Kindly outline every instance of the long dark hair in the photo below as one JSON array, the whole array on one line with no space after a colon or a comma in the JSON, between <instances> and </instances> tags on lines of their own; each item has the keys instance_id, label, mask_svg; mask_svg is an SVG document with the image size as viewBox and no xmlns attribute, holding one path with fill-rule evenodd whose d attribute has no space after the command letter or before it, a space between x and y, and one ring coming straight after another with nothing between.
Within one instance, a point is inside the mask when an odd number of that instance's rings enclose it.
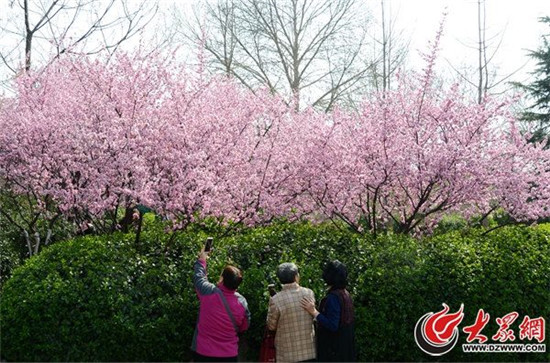
<instances>
[{"instance_id":1,"label":"long dark hair","mask_svg":"<svg viewBox=\"0 0 550 363\"><path fill-rule=\"evenodd\" d=\"M348 274L346 266L338 260L334 260L326 264L326 265L323 271L322 277L326 284L330 286L333 289L345 289L347 286L347 276Z\"/></svg>"}]
</instances>

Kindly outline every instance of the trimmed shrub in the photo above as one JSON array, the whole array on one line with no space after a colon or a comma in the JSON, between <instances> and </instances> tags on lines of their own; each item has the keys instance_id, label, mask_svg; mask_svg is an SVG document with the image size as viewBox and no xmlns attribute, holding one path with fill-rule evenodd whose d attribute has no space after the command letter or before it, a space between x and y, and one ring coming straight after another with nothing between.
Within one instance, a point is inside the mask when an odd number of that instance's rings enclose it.
<instances>
[{"instance_id":1,"label":"trimmed shrub","mask_svg":"<svg viewBox=\"0 0 550 363\"><path fill-rule=\"evenodd\" d=\"M166 258L160 244L157 250L152 249L137 253L130 235L117 234L105 237L85 237L56 244L46 249L39 255L28 260L22 268L18 269L4 287L1 301L2 353L4 359L19 361L126 361L143 360L148 361L185 360L189 358L186 345L193 330L193 320L197 305L187 282L190 278L189 260L174 257Z\"/></svg>"},{"instance_id":2,"label":"trimmed shrub","mask_svg":"<svg viewBox=\"0 0 550 363\"><path fill-rule=\"evenodd\" d=\"M548 319L550 312L550 225L534 227L506 227L484 235L482 230L458 231L418 241L405 238L400 240L393 238L379 240L373 254L360 265L367 265L360 277L355 295L355 301L358 317L358 342L362 342L360 350L360 360L389 361L420 361L424 360L453 361L549 361L549 353L525 354L462 354L461 344L465 343L466 335L461 330L458 345L449 353L437 358L428 356L417 347L413 337L413 329L419 318L426 313L441 311L443 302L449 305L452 313L457 311L463 302L465 317L459 328L473 324L480 307L490 314L491 320L482 332L490 338L499 330L495 319L513 311L519 313L518 321L526 314L532 318L542 316ZM518 338L520 321L511 326Z\"/></svg>"},{"instance_id":3,"label":"trimmed shrub","mask_svg":"<svg viewBox=\"0 0 550 363\"><path fill-rule=\"evenodd\" d=\"M280 262L294 261L300 268L301 284L313 289L319 301L323 296L325 287L320 277L322 268L327 261L337 258L348 265L350 286L357 313L357 343L360 361L461 360L549 361L550 354L462 354L460 347L466 337L462 332L459 343L452 352L436 359L425 354L415 345L413 330L418 319L427 312L441 310L441 303L447 303L454 312L464 303L466 316L459 328L472 324L480 307L491 314L491 321L482 332L489 337L498 331L494 319L512 311L532 317L550 317L550 226L501 228L484 235L482 230L456 231L419 241L402 235L380 236L376 239L326 225L277 223L267 227L250 229L215 239L213 256L209 261L210 280L215 282L225 263L233 263L244 270L244 280L239 291L247 298L252 315L252 327L244 335L246 359L256 360L265 323L268 301L267 284L276 282L275 271ZM155 221L144 230L141 244L136 247L132 234L77 239L52 246L17 270L4 287L1 304L2 354L6 360L166 361L190 359L188 350L199 306L191 282L191 265L206 236L204 232L192 229L171 239ZM519 334L517 321L512 328Z\"/></svg>"}]
</instances>

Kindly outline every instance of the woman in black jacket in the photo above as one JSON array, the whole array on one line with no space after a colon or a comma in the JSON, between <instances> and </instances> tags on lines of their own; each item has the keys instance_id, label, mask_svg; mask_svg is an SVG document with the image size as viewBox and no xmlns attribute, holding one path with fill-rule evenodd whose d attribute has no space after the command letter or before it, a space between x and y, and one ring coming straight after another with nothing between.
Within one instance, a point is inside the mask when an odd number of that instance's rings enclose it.
<instances>
[{"instance_id":1,"label":"woman in black jacket","mask_svg":"<svg viewBox=\"0 0 550 363\"><path fill-rule=\"evenodd\" d=\"M354 311L352 299L347 289L347 266L336 260L327 264L324 268L322 278L328 286L327 295L322 299L318 311L315 307L314 301L304 298L301 302L302 307L312 315L317 324L317 360L321 362L350 362L356 360L356 352L354 338Z\"/></svg>"}]
</instances>

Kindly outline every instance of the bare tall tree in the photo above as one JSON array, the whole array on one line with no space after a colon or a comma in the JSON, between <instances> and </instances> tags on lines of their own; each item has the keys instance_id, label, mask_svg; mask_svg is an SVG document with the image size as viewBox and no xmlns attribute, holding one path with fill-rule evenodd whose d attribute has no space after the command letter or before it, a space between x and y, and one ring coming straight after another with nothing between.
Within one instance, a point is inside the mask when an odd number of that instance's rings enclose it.
<instances>
[{"instance_id":1,"label":"bare tall tree","mask_svg":"<svg viewBox=\"0 0 550 363\"><path fill-rule=\"evenodd\" d=\"M477 87L478 97L477 99L479 104L486 97L489 86L489 65L487 55L486 24L486 8L484 0L478 0L477 4L478 6L478 76L479 74Z\"/></svg>"},{"instance_id":2,"label":"bare tall tree","mask_svg":"<svg viewBox=\"0 0 550 363\"><path fill-rule=\"evenodd\" d=\"M403 32L396 30L396 18L392 12L391 3L384 0L380 0L380 19L379 30L380 36L374 38L373 44L375 47L374 54L376 58L372 63L374 66L372 70L372 79L375 89L385 91L391 89L391 81L396 72L403 64L408 53L410 40L405 39Z\"/></svg>"},{"instance_id":3,"label":"bare tall tree","mask_svg":"<svg viewBox=\"0 0 550 363\"><path fill-rule=\"evenodd\" d=\"M79 51L91 54L104 50L113 52L125 41L143 29L156 14L158 6L156 1L139 0L134 1L122 0L10 0L5 13L7 21L0 26L0 34L3 40L0 50L0 57L3 68L14 74L18 74L21 70L28 71L32 66L37 53L42 57L42 61L47 61L77 47Z\"/></svg>"},{"instance_id":4,"label":"bare tall tree","mask_svg":"<svg viewBox=\"0 0 550 363\"><path fill-rule=\"evenodd\" d=\"M236 78L251 89L266 85L272 92L282 94L300 105L311 105L327 110L342 100L347 93L355 90L367 73L369 65L365 61L365 32L366 14L357 0L219 0L214 3L206 3L201 13L195 11L195 19L181 28L181 32L197 44L203 45L213 60L212 66L219 71Z\"/></svg>"},{"instance_id":5,"label":"bare tall tree","mask_svg":"<svg viewBox=\"0 0 550 363\"><path fill-rule=\"evenodd\" d=\"M522 69L524 65L520 66L514 71L504 74L499 74L497 65L495 64L494 59L498 52L504 38L504 30L490 35L488 34L486 0L476 0L477 10L477 27L476 31L477 41L473 44L465 46L475 50L477 59L477 67L463 70L458 69L449 61L450 66L455 70L459 77L468 83L475 91L475 96L478 103L480 103L490 94L500 93L504 92L502 86L507 82L518 72ZM510 85L510 89L514 86Z\"/></svg>"}]
</instances>

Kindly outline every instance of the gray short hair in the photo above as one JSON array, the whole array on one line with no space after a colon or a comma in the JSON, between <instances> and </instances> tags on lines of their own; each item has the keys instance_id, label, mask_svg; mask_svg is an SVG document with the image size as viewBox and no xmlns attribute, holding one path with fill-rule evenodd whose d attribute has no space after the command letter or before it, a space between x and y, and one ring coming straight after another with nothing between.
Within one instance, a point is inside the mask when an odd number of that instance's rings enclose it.
<instances>
[{"instance_id":1,"label":"gray short hair","mask_svg":"<svg viewBox=\"0 0 550 363\"><path fill-rule=\"evenodd\" d=\"M277 276L282 284L294 283L299 272L298 267L293 263L283 263L278 266L277 271Z\"/></svg>"}]
</instances>

